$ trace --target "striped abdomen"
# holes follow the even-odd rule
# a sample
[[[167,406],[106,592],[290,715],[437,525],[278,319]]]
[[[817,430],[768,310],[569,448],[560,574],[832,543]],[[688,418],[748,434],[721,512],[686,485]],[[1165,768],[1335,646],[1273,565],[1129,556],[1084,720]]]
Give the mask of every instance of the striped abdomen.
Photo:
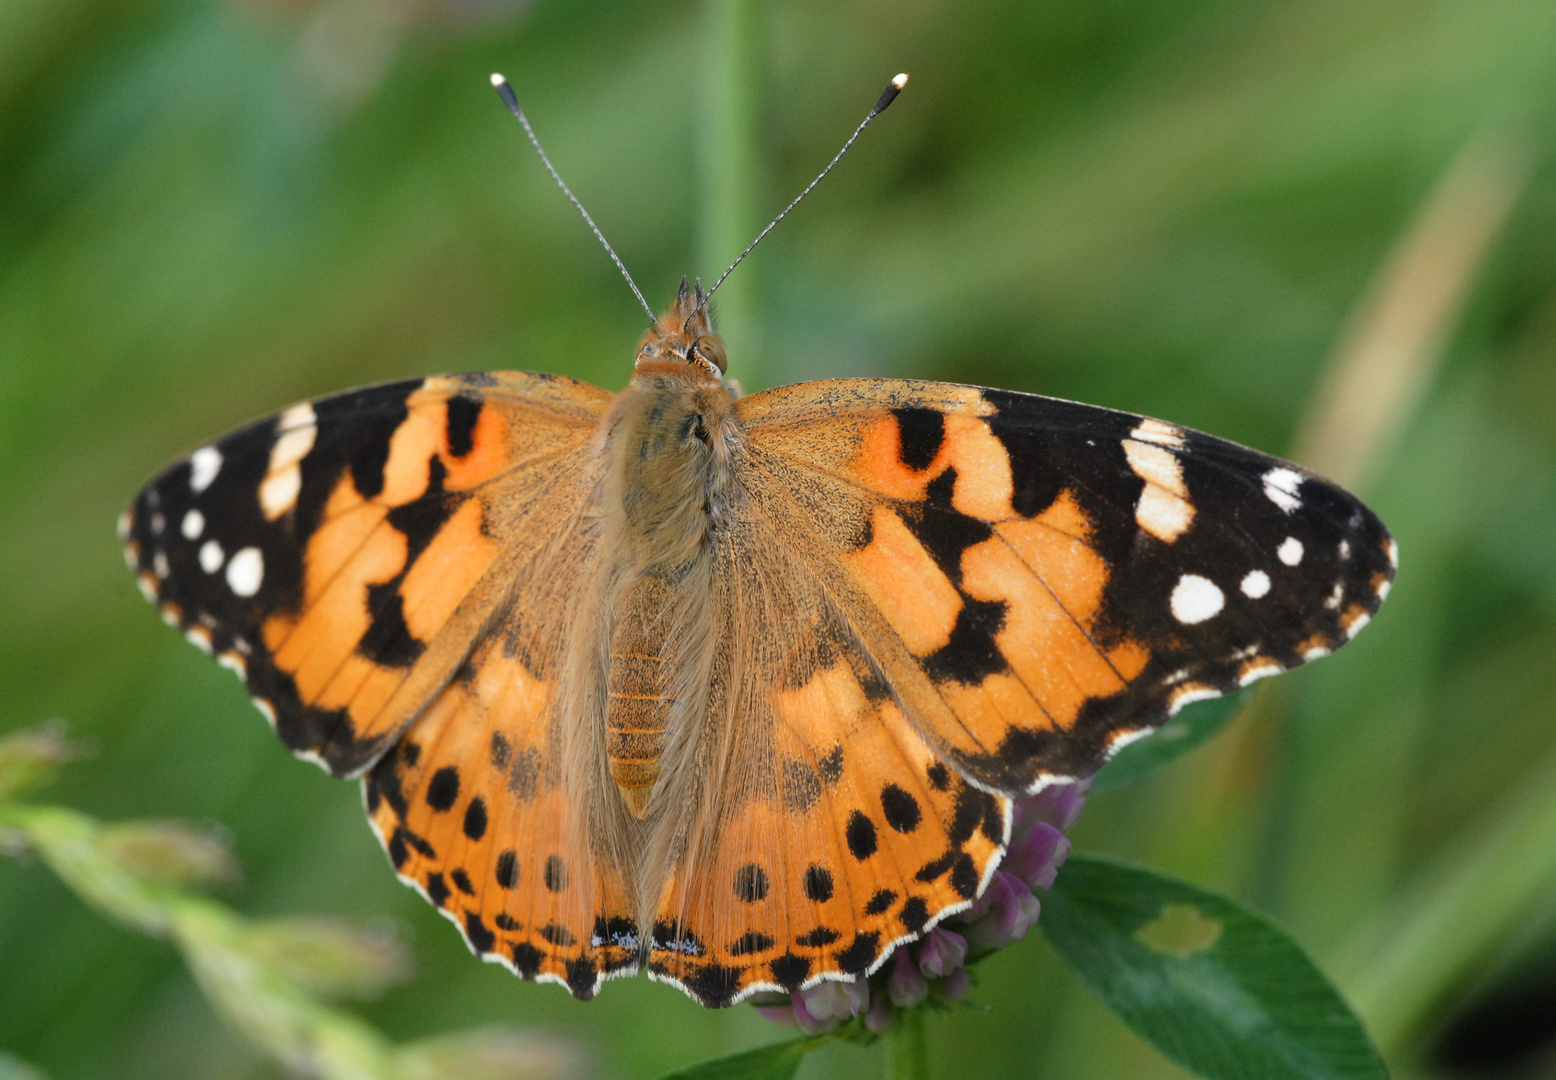
[[[649,574],[636,580],[619,599],[607,680],[606,747],[610,774],[635,817],[646,815],[649,796],[659,775],[671,711],[675,704],[672,687],[675,665],[668,640],[675,590],[664,578]]]

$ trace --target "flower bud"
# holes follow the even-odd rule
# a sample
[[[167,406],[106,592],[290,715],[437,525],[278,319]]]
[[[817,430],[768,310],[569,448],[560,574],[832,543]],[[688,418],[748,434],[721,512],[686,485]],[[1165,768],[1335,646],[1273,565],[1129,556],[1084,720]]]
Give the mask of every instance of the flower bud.
[[[964,935],[972,948],[1001,948],[1025,937],[1027,930],[1036,922],[1041,909],[1040,903],[1023,881],[1011,874],[997,871],[982,897],[962,918],[970,923]]]
[[[887,989],[891,1004],[899,1008],[910,1008],[924,1001],[929,996],[929,984],[912,959],[908,947],[899,947],[894,958],[891,975],[888,980]]]
[[[929,932],[920,945],[919,958],[919,968],[924,975],[931,978],[940,978],[962,967],[967,951],[967,941],[959,934],[938,926]]]
[[[189,889],[239,881],[241,875],[240,868],[224,838],[214,829],[180,821],[145,820],[128,822],[104,827],[99,834],[99,849],[101,853],[141,880],[179,889]]]

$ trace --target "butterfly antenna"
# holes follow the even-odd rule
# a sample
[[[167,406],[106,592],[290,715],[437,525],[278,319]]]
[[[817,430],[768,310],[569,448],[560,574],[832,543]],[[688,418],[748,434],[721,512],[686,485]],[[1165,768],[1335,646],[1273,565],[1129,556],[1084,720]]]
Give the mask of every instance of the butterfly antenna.
[[[702,297],[686,324],[689,328],[692,319],[705,309],[713,294],[731,273],[772,230],[830,173],[868,125],[889,106],[906,86],[909,78],[908,73],[900,73],[892,79],[870,111],[831,161],[809,185],[748,245]]]
[[[524,113],[511,86],[503,75],[495,73],[490,76],[493,86],[510,112],[518,119],[549,174],[581,215],[625,279],[647,314],[651,325],[656,322],[656,316],[638,288],[621,260],[584,207],[563,181],[547,156]]]

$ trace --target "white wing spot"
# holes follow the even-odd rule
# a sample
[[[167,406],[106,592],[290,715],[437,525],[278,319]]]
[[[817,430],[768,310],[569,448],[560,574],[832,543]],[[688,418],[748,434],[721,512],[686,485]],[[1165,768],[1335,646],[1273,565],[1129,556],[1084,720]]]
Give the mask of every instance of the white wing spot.
[[[1377,587],[1376,594],[1380,601],[1386,599],[1391,589],[1391,581],[1385,580]]]
[[[275,521],[294,507],[301,488],[300,467],[295,464],[278,472],[271,473],[261,484],[259,490],[259,500],[263,514],[268,521]]]
[[[246,662],[244,657],[239,653],[229,650],[219,655],[216,660],[220,665],[236,673],[240,679],[246,679]]]
[[[152,561],[154,573],[156,574],[157,578],[165,580],[170,574],[170,566],[166,553],[160,550],[155,552]]]
[[[117,521],[117,533],[118,537],[121,542],[128,539],[132,525],[132,517],[129,511],[125,510],[119,515]]]
[[[195,451],[190,457],[191,470],[189,483],[192,491],[196,494],[203,492],[217,476],[223,461],[221,453],[214,447],[206,446]]]
[[[1130,438],[1163,446],[1182,447],[1184,443],[1183,433],[1181,429],[1173,425],[1157,420],[1147,418],[1142,420],[1138,426],[1130,433]]]
[[[259,547],[245,547],[234,554],[228,564],[226,574],[227,583],[234,593],[241,597],[250,597],[256,594],[262,584],[264,571],[263,557]]]
[[[213,574],[219,570],[225,561],[225,554],[219,542],[213,539],[208,541],[199,548],[198,559],[202,568],[206,573]]]
[[[165,528],[166,522],[165,516],[161,512],[156,512],[151,515],[150,522],[151,531],[156,535],[162,534]]]
[[[1253,570],[1244,576],[1240,583],[1240,591],[1246,596],[1252,599],[1258,599],[1264,597],[1270,591],[1271,583],[1269,576],[1262,570]]]
[[[202,535],[205,525],[205,520],[201,511],[197,509],[191,509],[186,514],[181,523],[181,533],[188,540],[192,541],[197,539]]]
[[[1393,568],[1397,569],[1398,565],[1398,544],[1390,537],[1386,542],[1385,547],[1385,552]]]
[[[1290,567],[1294,567],[1300,564],[1304,555],[1304,545],[1297,538],[1288,536],[1277,549],[1277,555],[1281,562]]]
[[[316,416],[310,404],[304,403],[287,409],[280,417],[279,426],[281,433],[272,447],[267,476],[260,486],[259,496],[265,519],[274,521],[294,507],[301,486],[300,463],[313,448],[317,436]]]
[[[315,425],[317,421],[316,414],[310,402],[303,402],[286,409],[280,414],[278,428],[282,431],[289,431],[296,428]]]
[[[1329,597],[1324,601],[1324,607],[1328,610],[1337,610],[1342,602],[1344,595],[1344,583],[1337,581]]]
[[[1298,508],[1301,504],[1298,491],[1304,479],[1302,475],[1290,469],[1277,467],[1266,473],[1262,479],[1264,491],[1267,497],[1285,512],[1289,514]]]
[[[1193,522],[1194,510],[1190,502],[1148,482],[1143,490],[1136,507],[1136,519],[1138,527],[1143,531],[1166,543],[1171,543],[1189,529]]]
[[[1356,615],[1344,628],[1348,639],[1354,638],[1371,620],[1371,616],[1364,612]]]
[[[1170,602],[1173,615],[1180,623],[1192,625],[1206,621],[1219,613],[1224,605],[1224,596],[1220,588],[1207,578],[1187,573],[1180,578],[1172,593]]]
[[[1144,531],[1165,543],[1172,543],[1191,527],[1195,512],[1183,480],[1182,465],[1177,455],[1157,444],[1127,439],[1121,443],[1132,471],[1146,483],[1136,505],[1136,524]]]
[[[1338,549],[1338,556],[1341,561],[1348,561],[1351,556],[1351,547],[1348,540],[1343,539],[1339,542]]]
[[[1303,653],[1304,660],[1311,661],[1319,659],[1330,655],[1331,651],[1328,647],[1322,646],[1312,646]]]

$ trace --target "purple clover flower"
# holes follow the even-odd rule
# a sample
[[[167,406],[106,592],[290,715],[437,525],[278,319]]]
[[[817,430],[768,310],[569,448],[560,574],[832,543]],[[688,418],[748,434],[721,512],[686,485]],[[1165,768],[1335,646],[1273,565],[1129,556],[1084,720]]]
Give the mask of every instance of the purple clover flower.
[[[868,1029],[877,1033],[890,1027],[893,1012],[917,1008],[930,999],[957,1001],[969,991],[971,980],[965,963],[968,953],[1002,948],[1022,939],[1039,918],[1042,904],[1033,891],[1050,889],[1071,848],[1066,833],[1080,816],[1091,781],[1052,786],[1033,796],[1014,800],[1011,837],[1004,858],[983,892],[970,907],[930,930],[922,939],[898,947],[894,956],[871,978],[852,981],[827,981],[793,995],[770,995],[754,1004],[763,1017],[811,1035],[830,1030],[859,1015]]]

